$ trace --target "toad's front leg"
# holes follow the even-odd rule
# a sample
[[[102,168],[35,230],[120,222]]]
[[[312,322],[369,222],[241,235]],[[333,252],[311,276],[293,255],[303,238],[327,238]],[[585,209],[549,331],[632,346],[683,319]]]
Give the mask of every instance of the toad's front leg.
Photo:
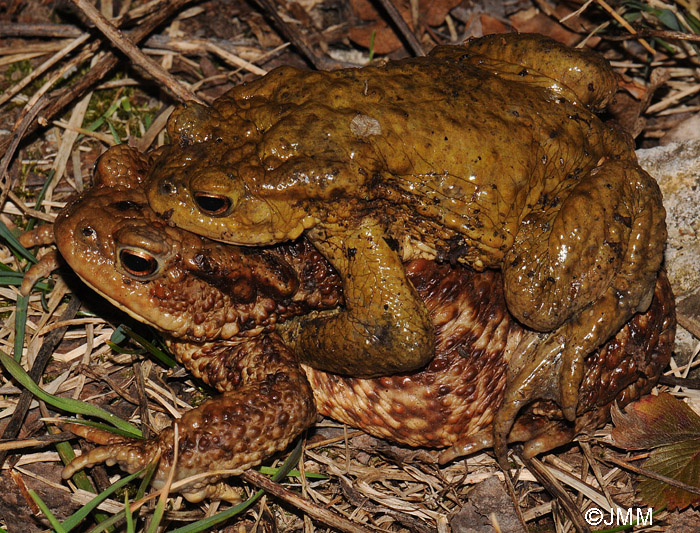
[[[63,477],[68,478],[79,469],[100,463],[115,464],[130,473],[140,470],[156,458],[161,457],[152,482],[156,488],[162,487],[168,478],[171,469],[175,467],[174,481],[218,470],[233,470],[224,476],[214,474],[192,482],[179,489],[188,500],[197,501],[207,498],[237,500],[235,493],[222,489],[221,479],[229,475],[243,472],[278,451],[285,449],[292,440],[313,423],[316,414],[312,392],[303,372],[296,363],[296,358],[277,336],[271,335],[253,339],[232,347],[231,360],[218,359],[224,364],[242,368],[239,383],[229,383],[232,389],[207,401],[199,407],[186,413],[176,422],[178,429],[178,458],[174,465],[174,428],[167,428],[151,440],[128,439],[106,435],[102,431],[82,426],[74,431],[89,440],[105,444],[73,460],[63,471]],[[254,366],[248,370],[247,362]]]
[[[427,309],[410,282],[397,252],[382,225],[372,218],[365,218],[356,226],[330,228],[326,225],[314,228],[308,234],[314,245],[335,267],[342,279],[345,303],[345,308],[335,313],[322,313],[310,318],[302,317],[284,326],[285,341],[296,347],[303,362],[322,370],[359,377],[371,377],[411,371],[422,367],[434,357],[434,328]]]
[[[633,161],[607,160],[572,185],[567,195],[561,194],[561,200],[554,194],[540,202],[523,222],[505,262],[504,271],[506,298],[509,309],[521,322],[539,331],[551,331],[544,341],[533,349],[515,354],[509,363],[509,379],[502,406],[494,421],[495,450],[502,461],[506,452],[506,437],[520,408],[537,398],[557,400],[567,420],[574,420],[578,399],[578,389],[582,379],[584,358],[609,338],[636,312],[645,310],[651,301],[666,238],[665,213],[657,183]]]

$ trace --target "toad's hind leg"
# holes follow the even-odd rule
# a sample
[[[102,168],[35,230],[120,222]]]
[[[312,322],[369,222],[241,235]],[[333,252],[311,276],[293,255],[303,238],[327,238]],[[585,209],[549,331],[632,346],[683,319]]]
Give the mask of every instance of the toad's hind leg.
[[[328,229],[315,228],[308,234],[314,245],[334,266],[342,278],[345,303],[344,309],[332,314],[300,318],[283,326],[285,339],[291,345],[295,346],[303,362],[317,369],[358,377],[372,377],[416,370],[429,362],[434,355],[434,328],[427,309],[407,277],[398,253],[391,245],[382,225],[373,219],[365,218],[356,226]]]
[[[488,57],[521,66],[549,77],[572,90],[581,103],[595,110],[605,108],[611,101],[617,89],[617,76],[603,56],[588,49],[574,48],[566,46],[550,38],[536,34],[513,34],[495,34],[465,42],[465,47]]]
[[[231,474],[240,473],[285,447],[315,420],[316,413],[312,392],[304,373],[297,363],[296,357],[275,334],[243,341],[239,344],[222,348],[228,351],[229,357],[216,357],[212,363],[229,368],[230,372],[222,372],[231,377],[224,393],[208,400],[198,407],[187,412],[176,422],[179,434],[177,463],[174,462],[175,436],[173,427],[165,429],[155,438],[149,440],[115,437],[84,426],[75,433],[103,445],[73,460],[63,471],[63,478],[71,477],[77,470],[103,462],[117,465],[131,474],[145,467],[156,458],[160,459],[152,480],[154,487],[161,488],[174,467],[174,482],[195,475],[209,475],[189,482],[178,490],[191,501],[198,501],[206,497],[220,498],[235,501],[238,496],[223,489],[219,481]],[[227,474],[216,474],[220,470],[228,470]],[[218,373],[213,368],[209,375]]]
[[[569,421],[575,417],[585,356],[611,337],[635,312],[645,310],[650,303],[666,237],[665,213],[657,183],[633,161],[615,161],[607,160],[569,187],[567,196],[544,198],[525,219],[505,262],[504,279],[509,310],[523,323],[537,330],[550,332],[540,344],[513,356],[509,364],[509,377],[503,403],[494,421],[495,449],[501,459],[505,457],[507,435],[520,408],[538,398],[556,400]]]

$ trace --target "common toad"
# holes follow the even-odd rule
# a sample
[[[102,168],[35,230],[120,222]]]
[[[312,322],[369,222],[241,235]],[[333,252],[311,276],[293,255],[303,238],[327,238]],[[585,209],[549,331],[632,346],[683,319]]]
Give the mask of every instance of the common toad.
[[[328,371],[367,377],[421,369],[433,356],[435,342],[429,312],[408,278],[402,262],[420,255],[466,264],[479,271],[496,268],[502,272],[508,311],[526,327],[551,334],[512,356],[504,400],[495,423],[496,450],[504,465],[506,438],[518,411],[535,398],[557,401],[569,421],[575,418],[585,357],[618,331],[637,312],[647,310],[659,269],[666,235],[664,210],[657,183],[639,167],[629,137],[601,120],[591,111],[606,106],[616,91],[616,77],[606,62],[594,52],[570,49],[540,35],[506,34],[471,40],[462,46],[436,47],[428,57],[390,62],[383,66],[312,73],[285,66],[251,83],[234,88],[208,108],[190,102],[174,112],[167,127],[173,143],[153,165],[148,192],[150,205],[161,215],[184,229],[237,245],[265,245],[291,240],[304,233],[342,277],[345,305],[342,312],[320,313],[290,323],[280,332],[306,363]]]
[[[63,211],[55,225],[57,245],[68,263],[87,283],[127,312],[162,331],[171,350],[189,370],[222,393],[178,420],[180,446],[175,481],[189,475],[226,468],[240,472],[285,446],[314,420],[314,410],[384,438],[415,446],[448,448],[441,457],[446,460],[493,445],[491,423],[503,400],[508,365],[520,349],[547,336],[521,327],[506,310],[502,278],[497,271],[476,272],[466,267],[416,259],[405,265],[408,276],[430,313],[437,341],[435,356],[424,370],[387,377],[362,379],[331,374],[297,363],[296,357],[272,329],[295,315],[336,306],[341,300],[340,281],[328,263],[305,241],[262,249],[243,249],[216,243],[163,223],[147,205],[139,183],[150,161],[124,145],[109,150],[98,162],[95,187]],[[669,360],[674,330],[673,299],[666,278],[661,274],[650,310],[633,318],[607,344],[587,357],[575,424],[565,423],[555,403],[544,401],[534,403],[522,413],[510,434],[510,441],[526,441],[525,453],[531,456],[570,441],[576,433],[596,427],[606,418],[612,400],[624,404],[649,390]],[[162,457],[154,482],[162,485],[173,462],[173,429],[168,429],[150,441],[128,440],[84,427],[75,431],[104,445],[78,458],[65,471],[66,477],[79,468],[103,461],[116,462],[130,472],[140,469],[160,451]],[[208,497],[236,499],[236,495],[214,477],[185,486],[182,490],[192,501]]]

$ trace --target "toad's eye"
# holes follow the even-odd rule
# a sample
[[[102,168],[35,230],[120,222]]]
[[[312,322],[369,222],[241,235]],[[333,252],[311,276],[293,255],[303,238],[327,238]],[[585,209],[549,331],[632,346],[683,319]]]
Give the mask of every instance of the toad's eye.
[[[230,212],[232,205],[231,199],[226,196],[217,194],[201,192],[195,192],[193,195],[199,209],[206,214],[214,217],[225,216]]]
[[[159,263],[155,257],[145,252],[125,248],[119,251],[119,261],[123,269],[130,275],[138,279],[143,280],[149,279],[159,271]]]

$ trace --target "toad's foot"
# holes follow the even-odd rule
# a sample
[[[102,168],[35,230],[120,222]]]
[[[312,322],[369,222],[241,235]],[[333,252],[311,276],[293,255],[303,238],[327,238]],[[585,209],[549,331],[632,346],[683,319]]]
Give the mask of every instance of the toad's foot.
[[[290,345],[296,346],[302,361],[315,368],[356,377],[371,377],[411,371],[422,367],[434,357],[434,328],[427,309],[408,279],[397,251],[393,249],[382,225],[373,219],[365,217],[358,227],[347,227],[328,229],[315,228],[308,234],[313,243],[334,266],[342,278],[345,302],[345,309],[337,313],[311,318],[300,318],[285,326],[285,336]]]
[[[529,458],[548,451],[560,446],[571,442],[575,435],[574,427],[558,420],[549,420],[545,418],[525,416],[518,419],[511,429],[508,439],[508,443],[523,442],[523,454]],[[445,464],[461,457],[475,453],[479,451],[493,447],[494,443],[492,428],[488,428],[476,434],[470,436],[440,453],[438,460],[440,464]]]
[[[20,293],[24,296],[28,296],[31,292],[34,286],[40,279],[45,277],[55,270],[59,268],[61,261],[60,256],[56,250],[51,250],[43,256],[41,258],[37,263],[31,266],[24,276],[20,289]]]
[[[117,464],[124,470],[133,473],[146,467],[153,461],[160,460],[163,449],[161,438],[144,441],[116,436],[112,433],[95,428],[76,424],[64,424],[64,428],[85,439],[101,446],[81,455],[64,468],[62,475],[66,480],[81,469],[103,463],[109,466]],[[234,504],[242,501],[239,492],[222,482],[209,482],[212,478],[208,478],[204,481],[189,484],[183,489],[183,495],[188,501],[197,502],[207,498],[229,501]],[[165,483],[168,472],[163,472],[160,466],[153,481],[154,488],[160,489]],[[191,475],[198,473],[193,471]]]
[[[501,408],[494,423],[494,448],[500,458],[505,458],[507,436],[520,408],[537,398],[556,400],[567,420],[573,420],[576,414],[579,386],[583,377],[584,358],[614,334],[638,311],[645,311],[651,300],[666,237],[665,215],[658,186],[635,162],[607,160],[578,182],[564,202],[541,200],[524,221],[511,251],[505,260],[504,279],[509,310],[522,322],[538,331],[552,331],[539,345],[515,354],[509,365],[509,381]]]
[[[266,359],[270,362],[270,369],[261,376],[261,368],[252,368],[250,374],[243,368],[240,386],[206,402],[199,407],[187,412],[175,423],[178,428],[178,457],[174,463],[174,428],[167,428],[153,439],[143,440],[109,436],[89,428],[76,429],[75,433],[105,445],[97,448],[73,460],[63,471],[63,477],[67,478],[80,469],[104,462],[110,465],[116,464],[129,473],[133,473],[145,467],[153,460],[160,458],[152,482],[155,488],[163,487],[174,467],[173,482],[199,474],[213,473],[204,478],[189,481],[177,490],[191,501],[198,501],[204,498],[238,499],[220,485],[220,479],[230,475],[236,475],[257,464],[274,453],[283,449],[315,420],[315,409],[310,388],[300,369],[279,368],[275,363],[285,359],[289,352],[279,340],[272,335],[263,337],[250,348],[250,352],[261,352],[253,358],[260,364]],[[227,470],[225,474],[215,474],[219,470]]]

